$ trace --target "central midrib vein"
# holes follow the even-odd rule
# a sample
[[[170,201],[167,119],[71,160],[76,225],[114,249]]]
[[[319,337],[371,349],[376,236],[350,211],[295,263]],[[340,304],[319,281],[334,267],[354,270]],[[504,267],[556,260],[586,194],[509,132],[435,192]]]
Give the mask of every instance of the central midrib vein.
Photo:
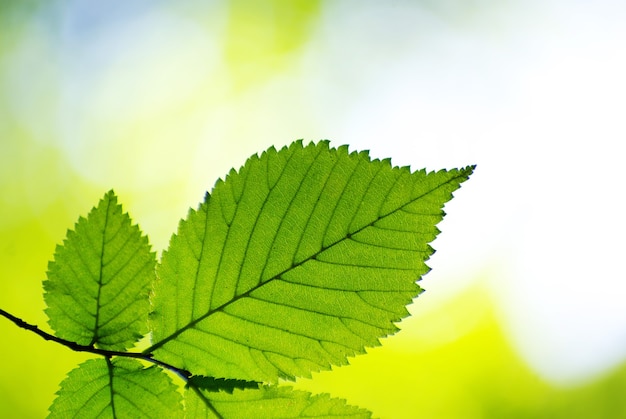
[[[102,237],[100,256],[99,260],[100,262],[98,282],[98,290],[96,300],[96,309],[94,331],[94,335],[89,345],[93,345],[97,342],[98,338],[100,315],[101,306],[100,302],[103,285],[104,252],[106,240],[106,233],[111,202],[109,197],[107,201],[107,205],[105,215]]]

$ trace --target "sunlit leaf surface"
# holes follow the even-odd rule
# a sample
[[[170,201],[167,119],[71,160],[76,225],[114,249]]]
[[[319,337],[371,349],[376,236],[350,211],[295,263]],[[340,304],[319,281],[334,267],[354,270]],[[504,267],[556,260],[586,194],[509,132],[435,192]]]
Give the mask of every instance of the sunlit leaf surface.
[[[49,263],[48,278],[44,283],[49,323],[59,337],[84,345],[95,345],[103,349],[122,350],[131,346],[146,332],[149,307],[148,295],[154,278],[155,254],[151,252],[147,237],[143,236],[136,225],[132,225],[128,214],[123,213],[114,193],[110,190],[86,218],[80,217],[73,230],[69,230],[63,245],[57,246],[53,262]]]
[[[255,390],[235,390],[232,394],[220,392],[197,391],[189,389],[185,392],[186,412],[188,419],[249,419],[257,418],[261,419],[280,418],[330,418],[365,419],[371,417],[371,413],[363,409],[347,405],[344,400],[332,398],[327,395],[312,395],[306,392],[293,390],[289,387],[264,386]]]
[[[62,382],[56,398],[50,409],[50,418],[183,418],[181,396],[176,387],[161,368],[156,366],[145,368],[138,361],[122,358],[112,360],[104,359],[88,360],[69,373],[66,379]]]
[[[408,315],[405,306],[422,291],[416,282],[428,269],[425,262],[434,250],[427,244],[439,233],[435,226],[443,217],[442,207],[474,168],[429,173],[391,166],[389,160],[371,160],[366,152],[349,153],[347,147],[332,150],[326,142],[304,146],[297,142],[278,151],[272,148],[260,156],[253,156],[238,173],[233,170],[224,181],[218,181],[211,195],[182,222],[159,266],[154,300],[153,347],[147,350],[162,360],[201,375],[273,382],[280,377],[308,376],[311,372],[347,363],[347,357],[364,352],[364,347],[379,345],[378,338],[394,333],[397,329],[394,323]]]

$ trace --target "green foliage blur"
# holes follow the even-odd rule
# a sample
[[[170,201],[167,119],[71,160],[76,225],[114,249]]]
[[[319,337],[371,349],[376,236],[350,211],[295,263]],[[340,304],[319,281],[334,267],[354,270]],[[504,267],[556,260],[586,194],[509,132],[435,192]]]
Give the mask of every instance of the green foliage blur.
[[[328,1],[258,2],[239,0],[212,2],[191,1],[171,2],[20,1],[0,0],[0,269],[0,307],[48,331],[41,283],[55,248],[80,214],[85,214],[104,192],[114,187],[125,207],[148,235],[155,250],[161,252],[190,203],[198,202],[214,181],[250,155],[273,144],[278,147],[302,136],[315,140],[336,132],[318,129],[323,118],[310,103],[315,99],[341,117],[350,115],[343,102],[325,102],[309,91],[301,79],[309,63],[303,54],[307,45],[323,40],[332,44],[333,32],[343,28],[320,29],[319,20],[339,10]],[[428,305],[428,291],[412,305],[413,316],[401,324],[401,332],[345,367],[296,382],[299,388],[346,398],[353,404],[369,407],[380,418],[626,418],[626,365],[585,381],[561,388],[544,380],[525,363],[509,340],[488,293],[480,286],[471,286],[438,306]],[[43,418],[66,372],[91,356],[72,352],[0,319],[0,417]],[[436,2],[423,2],[441,18],[463,23],[477,13],[476,7],[495,8],[491,3],[472,2],[472,7],[454,1]],[[368,70],[334,58],[322,64],[327,76],[311,83],[337,83],[337,88],[352,89],[350,75]]]

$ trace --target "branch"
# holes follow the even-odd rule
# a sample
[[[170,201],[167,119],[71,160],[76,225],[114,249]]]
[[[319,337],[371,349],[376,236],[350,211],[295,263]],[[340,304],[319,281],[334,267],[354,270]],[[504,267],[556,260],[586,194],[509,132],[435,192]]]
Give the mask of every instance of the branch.
[[[86,352],[95,354],[110,358],[114,356],[126,357],[139,359],[156,364],[168,369],[181,377],[184,381],[188,382],[191,372],[176,367],[153,358],[152,353],[143,353],[106,350],[97,348],[92,345],[81,345],[72,341],[57,337],[38,328],[38,326],[30,324],[0,308],[0,315],[10,320],[19,327],[30,331],[49,341],[53,341],[69,348],[77,352]]]

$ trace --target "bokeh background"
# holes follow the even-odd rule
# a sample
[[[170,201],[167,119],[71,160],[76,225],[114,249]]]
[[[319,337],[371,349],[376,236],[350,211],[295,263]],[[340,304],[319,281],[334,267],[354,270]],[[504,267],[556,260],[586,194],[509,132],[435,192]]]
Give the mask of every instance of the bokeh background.
[[[402,331],[344,367],[296,382],[297,388],[329,393],[368,408],[381,418],[626,418],[626,277],[623,266],[626,230],[623,171],[626,117],[626,3],[618,0],[388,0],[268,0],[174,1],[144,0],[0,0],[0,307],[47,330],[41,283],[55,248],[80,214],[84,215],[108,189],[114,188],[125,208],[149,236],[155,250],[162,251],[188,207],[195,207],[216,179],[254,153],[298,139],[330,139],[333,145],[349,144],[353,150],[368,149],[374,158],[391,157],[394,164],[434,170],[476,164],[477,171],[449,203],[429,273],[421,283],[427,290],[410,308],[413,316],[400,324]],[[88,356],[51,343],[0,318],[0,417],[43,418],[64,375]]]

